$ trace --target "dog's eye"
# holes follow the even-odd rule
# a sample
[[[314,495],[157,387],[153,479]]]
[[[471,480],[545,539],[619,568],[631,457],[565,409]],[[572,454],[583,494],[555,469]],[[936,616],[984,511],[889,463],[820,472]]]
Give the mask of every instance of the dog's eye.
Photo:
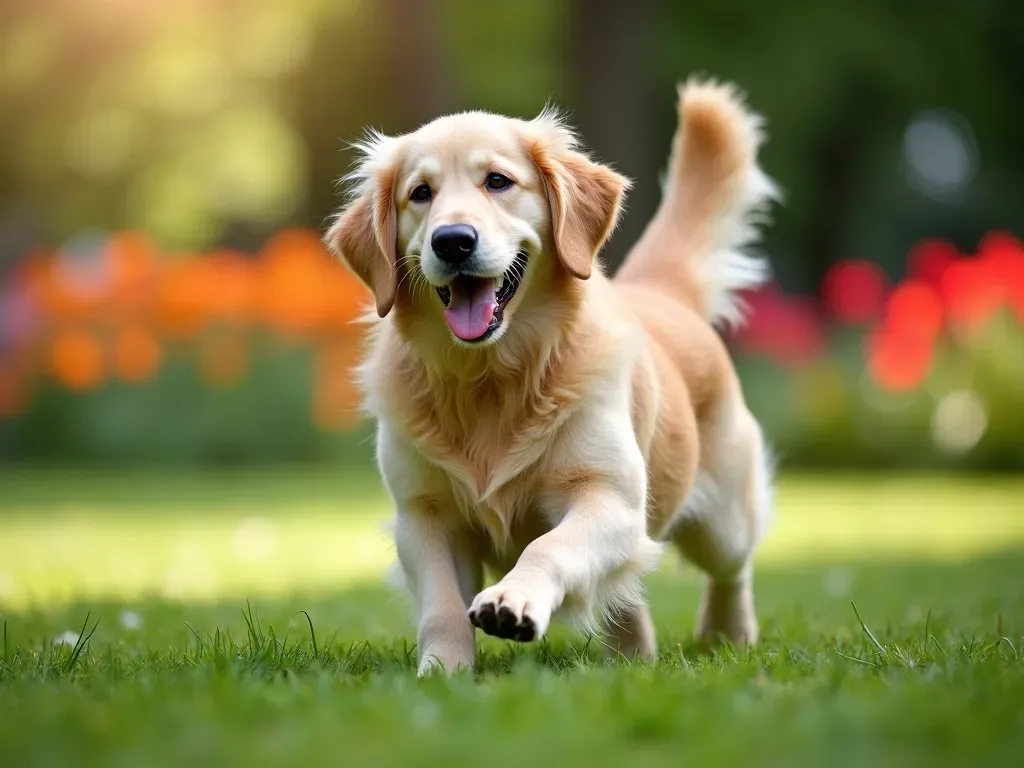
[[[508,177],[500,173],[489,173],[484,183],[487,188],[493,191],[499,191],[509,187],[514,183]]]
[[[416,202],[423,202],[431,200],[432,192],[429,186],[425,184],[420,184],[413,189],[410,195],[409,200]]]

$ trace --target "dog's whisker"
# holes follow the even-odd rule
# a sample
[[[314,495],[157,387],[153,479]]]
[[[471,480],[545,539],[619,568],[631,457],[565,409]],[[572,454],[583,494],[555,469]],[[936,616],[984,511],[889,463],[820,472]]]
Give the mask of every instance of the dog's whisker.
[[[401,289],[402,286],[406,280],[410,278],[413,273],[410,271],[406,271],[405,273],[399,281],[397,285],[397,289]],[[411,282],[410,285],[411,288]]]
[[[401,267],[406,267],[405,272],[397,287],[402,287],[408,279],[408,287],[411,293],[416,294],[425,290],[429,290],[429,285],[424,274],[417,268],[418,264],[418,256],[415,254],[408,254],[398,259],[397,265]]]
[[[425,281],[425,278],[420,270],[406,269],[405,273],[402,277],[397,286],[400,289],[407,279],[409,281],[408,286],[411,293],[415,294],[418,289],[418,281],[421,280]],[[400,260],[398,264],[402,264],[406,260]]]
[[[417,272],[417,279],[416,284],[418,289],[425,292],[429,291],[432,287],[422,272]]]

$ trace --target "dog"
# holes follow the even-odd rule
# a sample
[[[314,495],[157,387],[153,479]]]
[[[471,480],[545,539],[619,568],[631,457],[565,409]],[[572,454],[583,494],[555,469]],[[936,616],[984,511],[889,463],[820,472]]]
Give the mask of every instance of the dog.
[[[399,569],[416,610],[418,674],[474,668],[477,631],[523,643],[544,637],[554,616],[601,635],[613,654],[649,660],[657,657],[657,641],[642,582],[672,544],[707,576],[696,625],[701,642],[752,645],[759,637],[754,605],[752,556],[771,518],[773,467],[762,431],[749,410],[720,330],[746,319],[741,293],[767,281],[768,262],[745,251],[757,241],[779,189],[757,163],[764,122],[734,85],[690,79],[678,87],[678,120],[658,208],[615,276],[608,276],[598,254],[616,226],[630,181],[580,148],[575,131],[550,107],[531,120],[477,111],[443,116],[399,137],[368,132],[348,181],[350,193],[324,234],[325,244],[372,292],[366,351],[355,373],[367,412],[376,422],[376,461],[395,510],[393,531]],[[485,572],[501,578],[485,587]]]

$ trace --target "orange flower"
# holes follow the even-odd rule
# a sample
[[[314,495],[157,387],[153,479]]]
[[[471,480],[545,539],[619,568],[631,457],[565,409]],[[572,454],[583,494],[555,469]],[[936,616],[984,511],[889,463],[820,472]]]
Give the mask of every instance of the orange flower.
[[[112,236],[107,247],[107,257],[112,280],[115,301],[119,304],[140,304],[148,302],[156,275],[157,265],[157,254],[155,246],[144,234],[135,232],[123,232]]]
[[[160,327],[168,334],[178,338],[190,336],[198,332],[206,320],[218,289],[217,274],[206,260],[196,257],[184,257],[164,266],[160,287],[159,308]]]
[[[62,320],[82,320],[98,309],[102,297],[72,279],[67,265],[56,255],[48,254],[34,257],[26,266],[34,292],[49,315],[54,318]]]
[[[313,230],[305,228],[296,227],[283,229],[276,233],[264,246],[262,252],[265,257],[275,258],[281,256],[285,257],[305,253],[318,253],[329,258],[327,251],[319,235]]]
[[[255,289],[255,270],[252,260],[239,253],[223,251],[209,256],[208,263],[216,284],[216,290],[210,293],[210,313],[212,317],[226,320],[238,324],[244,324],[251,318]]]
[[[313,370],[314,389],[311,404],[310,417],[316,427],[325,431],[339,431],[352,427],[359,419],[359,395],[352,381],[352,367],[356,363],[359,349],[355,343],[335,342],[319,348],[314,359]]]
[[[371,293],[349,270],[339,263],[335,263],[328,267],[329,280],[328,291],[326,298],[330,323],[331,327],[336,330],[344,330],[370,306]]]
[[[259,304],[262,317],[271,327],[290,335],[306,336],[321,328],[331,312],[332,279],[330,258],[317,236],[309,230],[284,230],[268,242],[262,252],[259,289]]]
[[[243,380],[248,371],[249,361],[249,353],[244,336],[233,334],[220,334],[204,338],[200,343],[198,364],[201,376],[210,385],[217,388],[232,388]]]
[[[25,377],[19,375],[13,367],[0,367],[0,419],[8,419],[19,415],[25,411],[31,401],[31,394],[29,384]]]
[[[100,344],[93,334],[84,329],[77,328],[59,332],[53,341],[50,352],[50,370],[54,377],[66,388],[76,390],[87,390],[95,388],[102,382],[104,374],[103,365],[103,352]]]
[[[158,341],[148,329],[137,325],[129,325],[118,330],[114,343],[114,367],[117,374],[124,382],[139,383],[151,380],[157,375],[162,359],[162,352]]]
[[[44,309],[48,311],[48,288],[47,283],[50,255],[38,250],[26,255],[15,268],[14,278],[21,281],[25,287],[32,301]]]

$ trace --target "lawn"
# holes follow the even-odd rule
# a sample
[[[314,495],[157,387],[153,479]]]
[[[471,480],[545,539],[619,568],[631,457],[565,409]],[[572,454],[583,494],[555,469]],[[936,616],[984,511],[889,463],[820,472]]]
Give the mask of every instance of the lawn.
[[[753,651],[699,655],[689,640],[700,587],[696,575],[669,559],[650,585],[662,655],[655,666],[604,661],[599,642],[558,630],[543,645],[519,646],[486,638],[479,671],[450,680],[414,678],[414,639],[402,598],[382,588],[381,575],[393,556],[380,526],[388,510],[372,474],[318,470],[277,470],[177,473],[3,469],[0,476],[0,766],[321,765],[342,766],[564,763],[571,756],[584,765],[988,765],[1020,764],[1024,739],[1024,481],[1011,478],[784,476],[780,482],[776,523],[759,557],[757,597],[764,641]]]

